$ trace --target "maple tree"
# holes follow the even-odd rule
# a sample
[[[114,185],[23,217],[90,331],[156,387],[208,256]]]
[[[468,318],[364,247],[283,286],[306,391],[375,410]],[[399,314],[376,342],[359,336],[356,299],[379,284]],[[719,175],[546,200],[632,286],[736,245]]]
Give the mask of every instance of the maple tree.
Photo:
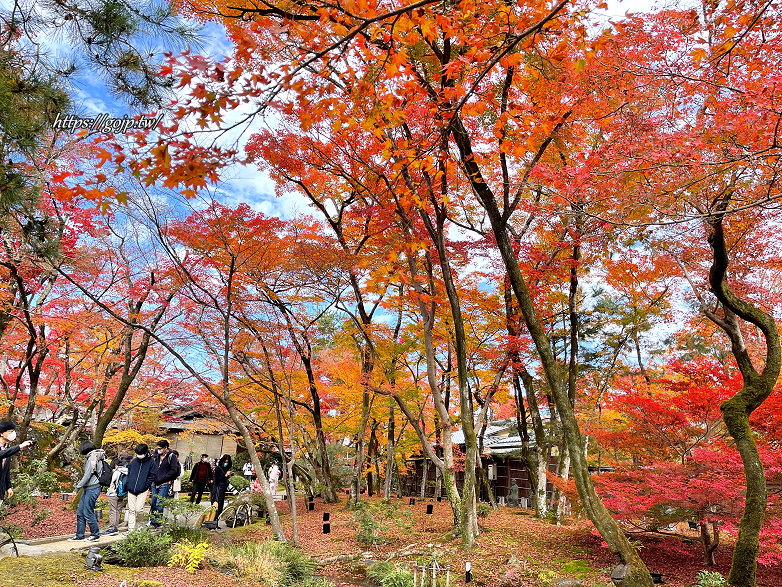
[[[740,373],[724,364],[701,357],[691,361],[672,361],[668,366],[666,378],[655,380],[652,385],[637,381],[628,381],[616,388],[606,400],[603,425],[590,432],[614,457],[609,461],[618,469],[598,476],[599,491],[606,497],[606,503],[630,525],[642,531],[691,537],[677,528],[667,529],[671,523],[690,522],[698,526],[706,564],[713,565],[722,530],[737,535],[744,502],[744,474],[740,456],[730,445],[730,437],[721,417],[720,405],[735,394],[742,386]],[[769,482],[778,483],[779,467],[778,437],[767,430],[759,439],[759,448]],[[763,526],[762,540],[767,545],[762,559],[765,564],[773,563],[781,555],[777,548],[767,546],[778,542],[777,526],[769,519]],[[771,503],[774,513],[779,506],[775,497]],[[774,410],[772,406],[765,406],[763,411]]]
[[[404,238],[383,241],[389,263],[378,268],[401,274],[423,321],[430,391],[441,394],[436,355],[432,351],[433,317],[447,300],[454,345],[461,418],[466,434],[468,459],[475,459],[468,358],[457,251],[446,230],[454,226],[480,233],[502,261],[518,312],[508,310],[509,336],[528,341],[543,374],[543,390],[551,400],[583,506],[621,562],[630,564],[628,583],[650,584],[641,560],[607,515],[592,488],[574,408],[578,389],[580,320],[577,295],[588,264],[606,263],[585,244],[591,234],[610,234],[610,225],[630,226],[632,237],[612,236],[599,244],[631,256],[639,248],[670,251],[665,242],[684,235],[665,223],[706,218],[712,235],[713,289],[721,303],[737,313],[723,283],[727,265],[724,224],[739,236],[758,219],[749,206],[773,201],[776,171],[773,104],[758,91],[758,79],[774,79],[766,58],[762,76],[754,48],[771,55],[778,41],[759,43],[776,16],[767,5],[741,4],[718,12],[669,11],[631,18],[592,36],[582,13],[564,6],[461,4],[443,7],[423,2],[392,7],[299,4],[295,13],[281,7],[194,2],[192,11],[224,22],[237,46],[234,62],[216,63],[194,54],[171,60],[163,72],[176,75],[191,94],[175,111],[183,121],[191,113],[202,128],[221,121],[224,111],[250,100],[260,112],[274,109],[295,123],[281,140],[265,132],[249,143],[248,158],[264,157],[275,172],[307,193],[339,234],[344,219],[354,223],[357,244],[374,232],[361,233],[361,227],[394,227]],[[131,164],[146,181],[180,185],[187,194],[218,178],[221,165],[239,156],[234,150],[205,148],[172,123],[164,139]],[[614,344],[614,364],[624,346],[632,342],[642,376],[652,379],[642,359],[640,335],[665,308],[664,291],[625,262],[613,264],[609,278],[624,282],[629,312],[615,318],[623,331]],[[369,414],[367,389],[375,357],[364,354],[362,416],[356,430],[358,464]],[[761,325],[769,345],[763,379],[774,380],[774,325],[748,309],[741,317]],[[752,584],[752,544],[743,556],[739,547],[732,582]],[[527,406],[533,414],[534,385],[524,385],[521,356],[513,359],[516,389],[527,388]],[[448,401],[434,397],[444,444],[452,417]],[[463,530],[469,545],[473,498],[467,482]],[[676,265],[669,257],[650,263],[649,273],[674,273]],[[535,247],[522,247],[517,235],[537,222]],[[723,314],[711,313],[729,327],[737,350],[740,332]],[[698,243],[682,237],[691,247],[690,257],[707,258]],[[704,30],[715,57],[705,62]],[[719,68],[730,59],[742,60],[747,66]],[[745,430],[741,434],[747,456],[753,451]],[[772,389],[765,382],[753,405]],[[432,448],[424,431],[419,432],[423,448]],[[365,350],[378,341],[362,334]],[[545,432],[533,425],[541,447]],[[567,318],[561,331],[554,313]],[[764,499],[748,500],[748,512]],[[748,386],[757,378],[747,369]],[[689,237],[700,236],[688,224]],[[549,255],[558,263],[539,261]]]

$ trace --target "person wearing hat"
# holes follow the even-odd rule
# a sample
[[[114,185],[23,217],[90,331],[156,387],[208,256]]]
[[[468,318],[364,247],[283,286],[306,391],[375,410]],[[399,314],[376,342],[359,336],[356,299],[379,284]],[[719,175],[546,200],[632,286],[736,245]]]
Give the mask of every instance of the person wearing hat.
[[[95,541],[100,539],[100,530],[95,511],[96,502],[101,492],[101,487],[99,479],[101,467],[110,465],[105,460],[105,451],[96,447],[90,440],[82,442],[78,451],[86,458],[83,477],[75,484],[75,491],[81,489],[82,493],[77,508],[77,515],[76,534],[68,541],[80,541],[84,540]],[[89,525],[91,536],[85,537],[86,525]]]
[[[34,444],[33,440],[27,440],[17,445],[9,447],[9,443],[13,442],[17,436],[14,423],[9,421],[0,421],[0,505],[6,497],[13,497],[13,491],[10,476],[10,471],[11,457]]]

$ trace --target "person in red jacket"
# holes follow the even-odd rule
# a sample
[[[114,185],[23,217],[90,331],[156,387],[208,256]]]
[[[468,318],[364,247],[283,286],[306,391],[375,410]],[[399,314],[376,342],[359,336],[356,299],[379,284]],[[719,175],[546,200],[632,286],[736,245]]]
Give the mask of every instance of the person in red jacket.
[[[209,462],[209,458],[207,454],[202,454],[201,459],[193,468],[190,475],[190,479],[192,486],[190,497],[190,502],[198,504],[200,503],[204,492],[213,479],[213,475],[212,468]]]

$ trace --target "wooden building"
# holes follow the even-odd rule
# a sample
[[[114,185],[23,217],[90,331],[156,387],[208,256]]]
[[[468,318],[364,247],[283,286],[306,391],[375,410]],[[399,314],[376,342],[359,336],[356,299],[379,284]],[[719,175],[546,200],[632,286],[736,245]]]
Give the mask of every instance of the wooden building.
[[[515,428],[515,421],[493,422],[484,433],[483,448],[480,458],[480,466],[485,470],[496,499],[503,504],[509,495],[514,479],[519,489],[519,497],[522,506],[528,507],[530,503],[531,484],[528,471],[521,458],[522,441]],[[435,497],[438,489],[437,471],[430,460],[420,455],[408,459],[408,473],[401,478],[403,491],[406,495],[421,496],[421,488],[425,476],[425,497]],[[460,430],[451,434],[454,445],[464,452],[464,437]],[[557,447],[553,447],[549,460],[549,471],[556,472],[557,466]],[[479,501],[488,501],[488,494],[479,479]],[[464,475],[463,471],[456,471],[457,486],[462,487]],[[547,482],[547,496],[551,496],[553,485]]]
[[[238,433],[221,421],[213,418],[207,417],[194,409],[180,409],[164,412],[164,421],[159,425],[170,444],[170,449],[179,451],[180,459],[184,462],[189,456],[193,462],[197,462],[201,454],[207,454],[210,458],[217,459],[224,454],[235,456],[238,451]]]

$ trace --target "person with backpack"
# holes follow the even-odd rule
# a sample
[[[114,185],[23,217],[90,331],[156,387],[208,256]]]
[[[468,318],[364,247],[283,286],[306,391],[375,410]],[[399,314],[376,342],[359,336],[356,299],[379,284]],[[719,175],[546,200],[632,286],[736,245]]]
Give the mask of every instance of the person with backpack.
[[[121,508],[127,495],[127,481],[128,465],[131,458],[127,455],[123,455],[118,461],[113,473],[111,481],[106,491],[106,495],[109,503],[109,527],[102,533],[105,535],[115,535],[119,532],[118,527]]]
[[[142,443],[135,447],[135,457],[131,459],[127,467],[127,477],[125,481],[125,488],[127,492],[128,524],[128,532],[134,531],[136,525],[137,514],[143,510],[148,492],[155,480],[155,461],[149,453],[149,448],[147,444]]]
[[[76,534],[67,540],[74,541],[81,541],[85,540],[96,541],[100,539],[100,530],[95,511],[96,502],[101,492],[101,486],[102,482],[109,485],[112,473],[110,466],[105,460],[105,451],[99,449],[90,441],[85,441],[80,446],[80,454],[87,457],[82,478],[75,485],[76,490],[82,490],[77,510]],[[87,539],[85,532],[88,524],[91,534]]]
[[[176,456],[173,452],[169,450],[169,442],[164,439],[157,443],[158,448],[153,458],[155,462],[155,480],[151,488],[150,520],[148,525],[154,528],[158,528],[162,525],[163,513],[163,505],[162,500],[172,497],[171,490],[173,482],[180,474],[180,465]]]

